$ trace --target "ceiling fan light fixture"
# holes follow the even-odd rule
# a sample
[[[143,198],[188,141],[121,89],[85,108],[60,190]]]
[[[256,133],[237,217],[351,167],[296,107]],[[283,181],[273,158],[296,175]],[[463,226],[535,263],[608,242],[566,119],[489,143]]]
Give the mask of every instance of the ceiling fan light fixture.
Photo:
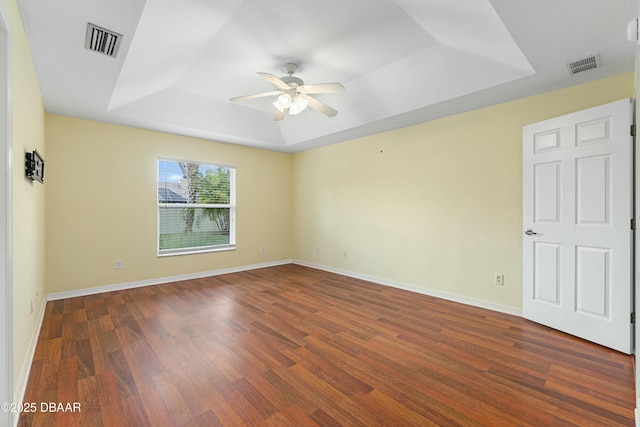
[[[289,114],[294,115],[296,115],[302,112],[308,106],[308,102],[305,98],[305,97],[298,95],[297,94],[291,103],[291,104],[289,108]]]
[[[289,95],[287,94],[281,94],[273,104],[280,112],[282,112],[291,106],[291,99]]]
[[[337,114],[336,110],[318,100],[312,96],[312,94],[333,93],[341,93],[345,90],[343,85],[337,82],[307,85],[300,79],[292,75],[297,70],[298,66],[293,63],[286,63],[284,68],[288,75],[284,77],[280,78],[265,72],[257,72],[258,75],[276,86],[277,90],[250,95],[231,98],[228,101],[233,102],[271,96],[277,96],[277,99],[271,104],[276,108],[276,112],[274,116],[274,121],[280,121],[284,119],[286,115],[298,115],[309,106],[313,109],[329,117],[333,117]]]

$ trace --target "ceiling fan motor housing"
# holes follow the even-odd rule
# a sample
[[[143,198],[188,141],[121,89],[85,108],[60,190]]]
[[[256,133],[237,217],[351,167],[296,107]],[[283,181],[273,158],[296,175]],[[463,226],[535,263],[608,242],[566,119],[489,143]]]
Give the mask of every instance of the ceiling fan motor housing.
[[[288,75],[290,76],[281,77],[280,80],[290,85],[293,84],[291,83],[298,85],[296,86],[300,86],[304,85],[304,81],[299,78]]]
[[[297,64],[293,63],[287,63],[283,65],[284,71],[289,75],[279,79],[290,85],[293,83],[298,86],[304,85],[304,82],[300,79],[296,77],[293,77],[293,75],[297,70],[299,68]]]

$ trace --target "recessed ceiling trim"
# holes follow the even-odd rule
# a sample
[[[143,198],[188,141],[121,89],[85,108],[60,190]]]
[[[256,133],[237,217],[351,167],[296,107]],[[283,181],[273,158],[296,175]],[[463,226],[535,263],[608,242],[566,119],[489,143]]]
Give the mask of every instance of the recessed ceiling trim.
[[[106,29],[91,23],[87,23],[87,29],[85,39],[85,48],[111,57],[115,58],[118,52],[122,36],[121,34]]]
[[[589,0],[590,6],[580,11],[579,24],[566,31],[566,23],[577,21],[574,2],[520,2],[516,9],[504,0],[407,0],[298,2],[289,0],[274,0],[266,7],[264,2],[239,0],[218,1],[124,0],[67,2],[18,0],[45,108],[52,113],[282,151],[294,152],[410,125],[632,71],[635,64],[636,43],[627,42],[624,31],[637,14],[626,1]],[[263,79],[252,78],[256,71],[285,75],[278,71],[282,63],[294,60],[303,65],[305,82],[342,81],[348,88],[348,96],[318,95],[319,101],[328,103],[340,113],[330,120],[312,111],[274,124],[272,99],[264,98],[233,105],[228,98],[245,93],[260,93],[273,88]],[[89,22],[124,35],[115,61],[97,57],[116,50],[95,53],[82,48],[82,31]],[[598,54],[602,63],[597,69],[569,76],[567,61]]]
[[[570,75],[573,75],[582,72],[597,68],[600,66],[600,62],[599,55],[591,55],[591,56],[577,60],[567,62],[567,67]]]

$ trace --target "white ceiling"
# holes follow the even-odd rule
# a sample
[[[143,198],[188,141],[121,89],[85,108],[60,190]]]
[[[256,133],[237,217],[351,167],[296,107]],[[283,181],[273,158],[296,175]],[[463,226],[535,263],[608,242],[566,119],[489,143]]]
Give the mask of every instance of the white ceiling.
[[[638,0],[203,0],[18,0],[47,112],[288,152],[294,152],[424,121],[633,70],[636,44],[627,40],[627,23],[638,16]],[[307,83],[342,82],[346,93],[313,95],[340,112],[331,119],[310,108],[280,122],[273,121],[273,98],[262,98],[232,104],[231,97],[275,90],[273,85],[255,74],[259,71],[284,76],[283,63],[294,62],[301,65],[296,75]],[[88,21],[123,35],[122,44],[116,59],[83,48]],[[598,53],[602,67],[570,76],[565,63]]]

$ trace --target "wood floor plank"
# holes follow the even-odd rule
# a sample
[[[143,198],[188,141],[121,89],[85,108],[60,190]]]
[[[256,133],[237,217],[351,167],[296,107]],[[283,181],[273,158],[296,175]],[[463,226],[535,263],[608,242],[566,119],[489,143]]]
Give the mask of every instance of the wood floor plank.
[[[291,406],[284,409],[267,420],[268,426],[279,427],[314,427],[318,425],[311,417],[300,408],[295,406]]]
[[[48,302],[23,401],[37,403],[38,412],[21,414],[19,426],[168,426],[430,426],[633,426],[635,401],[634,358],[517,317],[384,286],[293,264]],[[81,412],[39,410],[42,403],[80,403]]]
[[[147,419],[152,427],[157,427],[155,426],[164,427],[173,427],[176,425],[173,420],[166,405],[160,393],[156,388],[146,390],[140,394],[140,401],[144,410]]]
[[[74,357],[71,357],[62,359],[58,383],[58,390],[56,402],[67,403],[80,402],[79,396],[78,379],[78,359]],[[62,411],[56,419],[56,424],[66,426],[80,426],[80,417],[75,413],[71,411]]]
[[[274,370],[277,374],[292,386],[303,394],[305,398],[311,401],[320,409],[341,425],[363,426],[372,425],[377,425],[371,421],[371,415],[366,411],[353,411],[354,402],[322,379],[315,376],[311,372],[299,365],[295,365],[291,367]]]
[[[126,424],[139,427],[155,427],[155,425],[150,423],[149,419],[147,418],[142,401],[139,395],[132,395],[122,400],[123,413],[127,415]]]
[[[417,412],[412,410],[398,400],[393,398],[375,388],[372,392],[365,394],[356,396],[357,401],[365,408],[378,414],[382,414],[380,425],[399,425],[422,426],[437,426],[436,422],[425,417]]]
[[[79,395],[78,402],[81,403],[81,425],[100,426],[104,425],[98,387],[98,382],[96,376],[92,376],[78,380],[78,391]]]
[[[154,380],[164,403],[173,422],[177,425],[181,424],[191,419],[192,414],[189,411],[189,405],[185,398],[181,393],[170,372],[166,372],[155,376]]]
[[[103,422],[105,426],[126,425],[131,418],[133,418],[132,414],[124,413],[122,402],[118,393],[118,388],[116,379],[113,371],[106,371],[96,375],[97,381],[97,388]]]

